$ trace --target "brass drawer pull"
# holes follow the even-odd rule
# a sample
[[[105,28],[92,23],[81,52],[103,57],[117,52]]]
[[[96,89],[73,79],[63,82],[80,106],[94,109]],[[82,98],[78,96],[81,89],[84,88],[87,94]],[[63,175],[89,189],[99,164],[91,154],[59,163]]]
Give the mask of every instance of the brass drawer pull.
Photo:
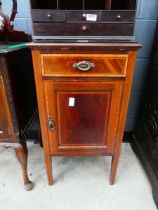
[[[53,116],[48,116],[48,128],[53,131],[55,130],[55,123],[52,117]]]
[[[73,68],[76,69],[80,70],[81,71],[89,71],[89,70],[94,68],[96,65],[95,64],[88,61],[81,61],[77,63],[75,63],[73,64]]]

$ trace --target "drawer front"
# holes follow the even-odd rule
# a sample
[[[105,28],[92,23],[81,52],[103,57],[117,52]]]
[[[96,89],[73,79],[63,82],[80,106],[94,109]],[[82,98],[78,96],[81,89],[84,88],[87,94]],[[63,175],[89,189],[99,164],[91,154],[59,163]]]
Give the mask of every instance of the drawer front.
[[[88,76],[92,77],[101,76],[124,77],[126,74],[126,70],[128,59],[128,55],[112,55],[106,54],[108,55],[98,54],[93,55],[91,54],[56,54],[52,55],[46,54],[42,54],[41,57],[43,69],[43,75],[47,76],[46,75],[70,77],[73,76],[82,76],[80,77]]]
[[[60,11],[48,10],[41,10],[35,9],[37,10],[32,10],[32,16],[33,22],[65,22],[66,20],[66,16],[65,12]]]
[[[134,22],[135,18],[135,11],[105,11],[101,13],[101,21],[104,22]]]
[[[83,11],[58,11],[46,9],[45,10],[35,9],[33,10],[32,11],[32,16],[33,22],[64,22],[66,21],[70,23],[73,22],[80,22],[84,23],[85,22],[134,22],[135,18],[135,11],[91,11],[87,10]]]
[[[102,14],[98,11],[99,12],[93,11],[70,11],[72,12],[67,12],[67,22],[71,22],[69,23],[74,22],[100,22],[101,20],[101,15],[99,14]],[[91,18],[90,16],[91,14],[92,16]],[[88,14],[89,16],[87,16]],[[96,21],[95,19],[96,17]]]
[[[35,23],[33,24],[34,32],[34,36],[80,36],[133,36],[134,27],[134,23],[115,23],[113,24],[109,23],[105,24],[85,23],[73,23],[64,24],[54,23]]]

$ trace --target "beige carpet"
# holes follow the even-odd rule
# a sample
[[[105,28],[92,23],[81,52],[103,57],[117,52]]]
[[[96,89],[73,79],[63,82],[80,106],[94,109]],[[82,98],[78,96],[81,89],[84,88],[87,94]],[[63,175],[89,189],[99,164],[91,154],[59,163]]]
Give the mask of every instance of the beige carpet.
[[[39,145],[35,145],[29,142],[29,172],[31,180],[35,183],[35,188],[30,192],[23,191],[21,172],[19,165],[18,165],[12,149],[6,149],[0,148],[0,210],[155,210],[157,209],[152,198],[151,189],[150,185],[141,165],[132,151],[130,145],[126,143],[123,146],[117,176],[116,183],[113,187],[108,184],[111,157],[57,157],[53,159],[54,178],[55,182],[53,186],[48,186],[45,169],[42,150]]]

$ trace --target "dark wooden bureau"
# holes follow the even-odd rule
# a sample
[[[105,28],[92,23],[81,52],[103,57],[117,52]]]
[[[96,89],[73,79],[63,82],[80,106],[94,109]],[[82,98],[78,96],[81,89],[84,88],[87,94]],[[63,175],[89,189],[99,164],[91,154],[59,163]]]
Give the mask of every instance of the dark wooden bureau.
[[[78,0],[76,1],[72,0],[66,1],[68,0],[44,0],[46,1],[38,0],[30,0],[30,4],[32,17],[33,35],[33,40],[37,42],[40,41],[48,41],[53,39],[57,39],[61,40],[65,39],[69,40],[76,39],[99,39],[103,40],[104,39],[129,40],[133,39],[134,26],[135,22],[136,4],[136,0]]]
[[[0,147],[11,147],[15,149],[16,155],[21,165],[24,182],[24,186],[25,190],[31,190],[33,187],[33,183],[29,179],[27,173],[27,156],[26,135],[29,129],[31,124],[36,116],[37,112],[37,105],[35,91],[33,74],[31,56],[30,50],[23,44],[1,45],[0,48]]]

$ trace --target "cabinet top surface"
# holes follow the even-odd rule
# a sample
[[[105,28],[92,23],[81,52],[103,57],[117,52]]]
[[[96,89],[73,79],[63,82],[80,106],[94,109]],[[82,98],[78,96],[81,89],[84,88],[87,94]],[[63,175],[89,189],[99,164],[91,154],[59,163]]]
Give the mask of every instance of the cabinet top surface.
[[[141,48],[142,46],[142,45],[136,42],[113,42],[95,43],[73,43],[60,43],[62,42],[56,43],[39,43],[32,42],[27,44],[27,46],[31,48],[33,50],[52,50],[57,48],[60,49],[68,49],[66,50],[76,49],[85,50],[83,49],[90,50],[97,50],[101,49],[110,50],[137,50]]]

